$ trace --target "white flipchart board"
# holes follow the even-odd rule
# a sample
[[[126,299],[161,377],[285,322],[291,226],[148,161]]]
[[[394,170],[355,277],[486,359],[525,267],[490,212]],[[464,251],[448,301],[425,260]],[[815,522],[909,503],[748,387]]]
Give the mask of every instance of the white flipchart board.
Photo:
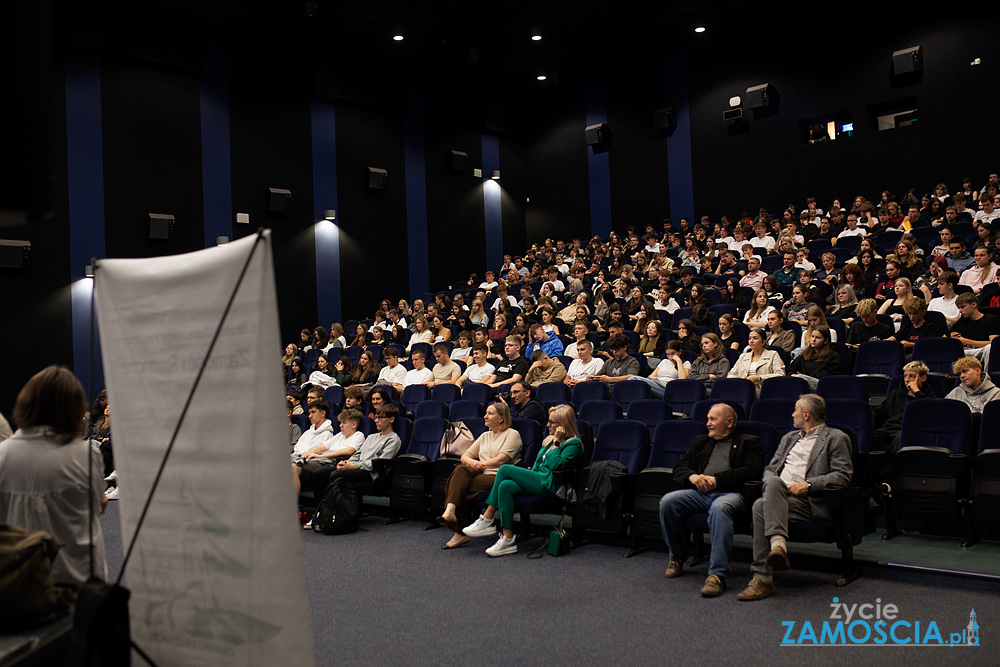
[[[301,541],[288,460],[286,416],[278,357],[281,349],[270,237],[267,232],[223,246],[172,257],[100,260],[95,277],[95,297],[112,419],[124,548],[131,541],[144,502],[208,347],[247,259],[252,258],[167,463],[126,572],[126,586],[131,590],[130,613],[132,637],[160,665],[313,665],[313,649]]]

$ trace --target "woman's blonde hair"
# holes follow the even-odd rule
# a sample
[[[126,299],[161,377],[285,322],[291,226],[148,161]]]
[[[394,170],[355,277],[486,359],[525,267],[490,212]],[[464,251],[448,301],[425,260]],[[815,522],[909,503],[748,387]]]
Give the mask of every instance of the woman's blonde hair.
[[[574,410],[570,405],[564,404],[560,404],[549,409],[549,419],[554,422],[563,427],[568,436],[573,437],[579,437],[579,433],[577,425],[576,414]]]

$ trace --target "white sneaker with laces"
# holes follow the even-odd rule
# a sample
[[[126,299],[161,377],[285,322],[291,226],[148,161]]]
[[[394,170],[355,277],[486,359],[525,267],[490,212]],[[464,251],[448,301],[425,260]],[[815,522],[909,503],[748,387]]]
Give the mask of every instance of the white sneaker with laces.
[[[509,538],[502,534],[501,535],[497,542],[491,547],[486,550],[486,554],[492,557],[497,557],[517,553],[516,538],[512,536]]]
[[[313,528],[313,521],[311,518],[310,520],[301,526],[305,530],[312,530]]]
[[[106,482],[115,482],[115,484],[118,480],[118,476],[116,468],[110,475],[104,478],[105,483]]]
[[[119,500],[119,487],[115,486],[106,490],[105,495],[108,500]]]
[[[472,537],[479,537],[488,536],[496,533],[495,519],[487,519],[482,515],[472,524],[461,531],[467,536]]]

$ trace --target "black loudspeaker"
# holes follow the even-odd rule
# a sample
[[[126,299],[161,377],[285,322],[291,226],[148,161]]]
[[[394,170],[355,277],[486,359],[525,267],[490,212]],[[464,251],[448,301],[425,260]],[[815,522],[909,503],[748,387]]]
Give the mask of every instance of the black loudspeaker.
[[[27,266],[31,245],[29,241],[0,239],[0,269],[22,269]]]
[[[368,167],[366,170],[366,182],[368,190],[379,191],[383,189],[387,179],[387,171],[384,169],[372,167]]]
[[[922,47],[916,46],[893,52],[893,70],[896,75],[914,73],[923,71],[922,53]]]
[[[612,135],[611,128],[605,123],[591,125],[586,127],[585,134],[588,146],[592,147],[594,153],[600,153],[610,150],[612,143]]]
[[[454,171],[463,171],[468,161],[468,154],[464,152],[455,150],[450,150],[450,168]]]
[[[751,109],[766,108],[771,106],[774,98],[774,88],[768,83],[758,85],[748,88],[745,96],[747,107]]]
[[[671,106],[654,111],[653,122],[653,126],[655,130],[671,130],[677,127],[676,113],[675,108]]]
[[[267,205],[268,211],[274,213],[282,213],[287,211],[290,204],[291,194],[290,190],[277,188],[269,188],[268,194]]]
[[[609,126],[605,123],[591,125],[586,127],[585,132],[587,143],[590,146],[598,145],[609,141],[611,135]]]
[[[171,238],[175,223],[175,216],[167,214],[159,214],[149,213],[149,238],[157,240],[170,240]]]
[[[725,121],[733,121],[742,119],[743,115],[743,109],[738,107],[739,108],[734,108],[728,109],[723,112],[723,117]]]

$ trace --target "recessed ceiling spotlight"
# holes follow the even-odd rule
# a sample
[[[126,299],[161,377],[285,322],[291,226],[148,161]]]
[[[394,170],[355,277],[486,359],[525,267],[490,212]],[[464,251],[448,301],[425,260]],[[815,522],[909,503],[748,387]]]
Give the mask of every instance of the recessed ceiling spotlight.
[[[695,32],[698,33],[702,33],[706,31],[706,28],[703,26],[698,26],[695,28]]]
[[[545,74],[540,73],[536,76],[536,80],[541,81],[545,81],[547,78]]]
[[[397,34],[393,36],[393,40],[398,42],[404,40],[404,36],[401,34]]]
[[[542,36],[541,31],[539,27],[532,27],[530,32],[532,41],[542,41]]]

